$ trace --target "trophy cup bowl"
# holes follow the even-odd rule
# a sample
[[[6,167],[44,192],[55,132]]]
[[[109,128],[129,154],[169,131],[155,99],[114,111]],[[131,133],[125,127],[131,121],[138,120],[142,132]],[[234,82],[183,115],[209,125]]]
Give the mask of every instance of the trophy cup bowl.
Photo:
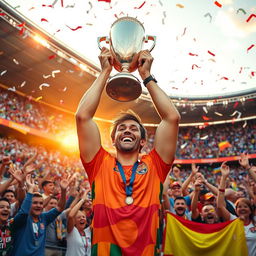
[[[148,51],[152,51],[155,45],[156,37],[154,36],[145,36],[145,31],[144,27],[141,22],[136,19],[131,17],[123,17],[116,20],[112,25],[110,31],[110,37],[98,37],[98,45],[101,50],[101,42],[105,41],[105,43],[110,44],[110,51],[114,59],[113,66],[120,73],[118,73],[110,78],[107,83],[106,90],[107,94],[113,99],[118,101],[125,102],[134,100],[140,96],[142,91],[141,85],[139,79],[130,73],[137,69],[137,65],[139,53],[142,49],[144,43],[148,43],[149,39],[154,42]]]

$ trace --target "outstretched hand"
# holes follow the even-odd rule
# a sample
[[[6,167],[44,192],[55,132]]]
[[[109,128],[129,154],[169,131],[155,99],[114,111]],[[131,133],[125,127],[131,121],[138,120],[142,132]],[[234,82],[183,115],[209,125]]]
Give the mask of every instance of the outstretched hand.
[[[228,162],[223,162],[221,166],[221,170],[222,176],[227,177],[229,176],[230,170],[229,166],[226,164]]]
[[[250,167],[249,162],[248,155],[244,153],[241,153],[240,157],[242,157],[239,159],[239,163],[242,167],[246,168],[249,168]]]

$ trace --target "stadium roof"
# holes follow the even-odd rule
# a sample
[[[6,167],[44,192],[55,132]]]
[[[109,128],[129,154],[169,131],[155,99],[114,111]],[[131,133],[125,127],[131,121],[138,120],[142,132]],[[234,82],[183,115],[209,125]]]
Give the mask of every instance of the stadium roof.
[[[7,87],[11,90],[23,93],[35,99],[69,111],[74,112],[82,95],[89,87],[99,72],[99,68],[94,64],[62,43],[43,31],[36,25],[17,12],[1,2],[0,31],[1,42],[0,43],[0,82],[3,87]],[[250,89],[231,94],[227,97],[219,96],[206,100],[194,96],[194,100],[177,96],[175,102],[182,116],[182,123],[200,122],[203,123],[215,121],[245,118],[255,118],[255,111],[256,107],[255,100],[256,95],[254,90]],[[141,116],[144,122],[156,124],[159,122],[159,118],[153,107],[152,103],[146,94],[143,94],[141,98],[135,101],[126,103],[121,103],[111,100],[104,92],[101,103],[97,112],[97,117],[108,120],[112,119],[120,110],[131,108]]]

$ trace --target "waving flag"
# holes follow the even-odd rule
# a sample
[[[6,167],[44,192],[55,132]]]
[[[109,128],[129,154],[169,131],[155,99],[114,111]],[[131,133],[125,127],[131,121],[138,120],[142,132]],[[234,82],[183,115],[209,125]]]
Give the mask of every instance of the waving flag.
[[[223,141],[218,144],[220,152],[221,150],[222,152],[225,148],[232,147],[232,145],[227,141]]]
[[[239,219],[222,223],[214,224],[205,224],[189,221],[168,212],[166,218],[166,226],[164,240],[164,245],[163,247],[165,256],[183,256],[187,255],[192,256],[205,255],[209,256],[224,255],[230,255],[235,256],[248,255],[243,222]]]

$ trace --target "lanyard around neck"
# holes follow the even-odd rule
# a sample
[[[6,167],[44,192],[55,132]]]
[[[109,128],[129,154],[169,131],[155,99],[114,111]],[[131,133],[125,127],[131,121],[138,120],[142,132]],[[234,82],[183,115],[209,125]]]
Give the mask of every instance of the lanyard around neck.
[[[123,181],[125,185],[125,188],[126,196],[130,196],[132,195],[133,185],[135,178],[137,168],[139,163],[138,161],[133,165],[132,170],[132,174],[131,176],[129,185],[127,185],[127,181],[125,175],[122,165],[117,161],[117,165]]]

